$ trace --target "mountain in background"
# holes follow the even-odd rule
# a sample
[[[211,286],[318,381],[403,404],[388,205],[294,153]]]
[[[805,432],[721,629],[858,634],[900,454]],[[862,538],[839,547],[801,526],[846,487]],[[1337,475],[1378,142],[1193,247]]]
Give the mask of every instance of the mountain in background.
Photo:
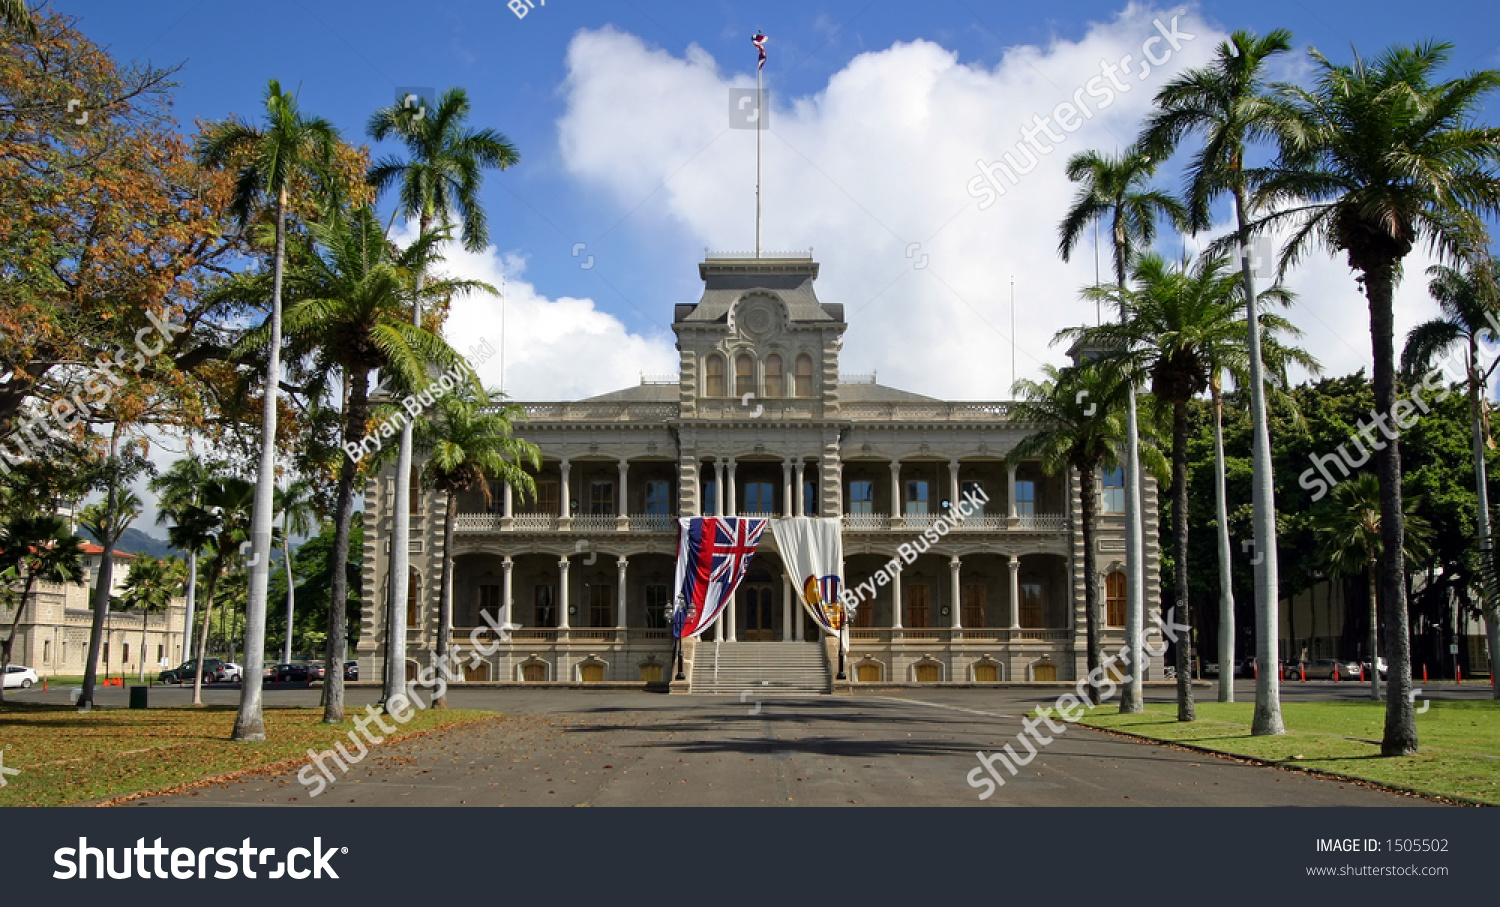
[[[166,541],[155,537],[135,528],[127,528],[114,550],[121,553],[150,555],[154,557],[181,556],[182,552],[175,549]],[[98,541],[87,528],[80,526],[78,530],[81,536],[97,543]]]

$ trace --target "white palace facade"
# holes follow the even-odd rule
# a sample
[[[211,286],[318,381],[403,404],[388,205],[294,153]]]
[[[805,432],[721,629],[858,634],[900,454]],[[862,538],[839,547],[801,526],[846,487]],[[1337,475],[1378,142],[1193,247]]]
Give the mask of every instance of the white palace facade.
[[[673,642],[664,618],[673,578],[677,516],[837,516],[843,521],[846,588],[872,577],[964,493],[981,488],[989,502],[863,603],[851,632],[848,683],[876,685],[1072,681],[1086,674],[1079,489],[1100,495],[1103,508],[1097,542],[1108,651],[1123,644],[1124,542],[1119,473],[1080,478],[1010,454],[1033,427],[1012,421],[1008,402],[948,402],[880,385],[873,376],[840,375],[844,306],[819,302],[813,288],[820,266],[809,257],[710,257],[698,266],[706,288],[699,302],[676,305],[673,322],[680,358],[679,374],[577,402],[529,402],[516,434],[539,445],[543,456],[534,500],[498,487],[488,508],[478,492],[461,496],[454,542],[454,642],[465,650],[487,611],[496,622],[520,625],[506,641],[480,629],[488,655],[468,662],[461,683],[653,685],[671,679]],[[768,529],[740,590],[718,625],[687,649],[688,679],[672,688],[724,692],[763,682],[793,690],[832,690],[835,650],[801,609]],[[442,494],[415,492],[411,508],[407,675],[434,661],[445,503]],[[389,467],[366,484],[363,627],[357,650],[362,678],[381,677],[395,472]],[[1145,486],[1148,606],[1159,600],[1155,484]]]

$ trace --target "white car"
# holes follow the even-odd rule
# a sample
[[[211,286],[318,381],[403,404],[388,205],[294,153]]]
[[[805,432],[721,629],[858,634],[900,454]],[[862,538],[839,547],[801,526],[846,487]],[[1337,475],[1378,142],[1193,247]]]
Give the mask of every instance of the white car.
[[[218,670],[215,676],[215,680],[219,682],[239,682],[242,678],[242,669],[240,665],[230,662],[225,662]]]
[[[34,669],[20,665],[12,664],[7,667],[3,685],[5,689],[16,688],[26,689],[41,681]]]

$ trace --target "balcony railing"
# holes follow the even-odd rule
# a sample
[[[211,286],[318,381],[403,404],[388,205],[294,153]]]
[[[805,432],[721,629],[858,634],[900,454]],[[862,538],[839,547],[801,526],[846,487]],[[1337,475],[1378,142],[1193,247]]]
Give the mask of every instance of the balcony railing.
[[[954,628],[950,627],[904,628],[886,628],[853,628],[849,630],[851,641],[855,643],[926,642],[958,641],[997,642],[1065,641],[1071,638],[1073,631],[1065,629],[1015,628]]]
[[[522,403],[522,407],[531,422],[663,422],[678,418],[681,409],[674,403],[633,402],[625,403],[573,402],[569,403]]]
[[[1017,530],[1045,532],[1060,531],[1067,529],[1067,517],[1063,514],[1034,514],[1030,515],[1018,516]]]
[[[629,527],[632,532],[670,532],[675,530],[677,525],[677,518],[670,515],[644,514],[632,514],[629,518]]]
[[[617,526],[617,517],[612,514],[586,514],[573,517],[571,523],[573,532],[603,532],[614,531]]]
[[[455,532],[494,532],[499,530],[501,517],[496,514],[481,513],[467,514],[460,514],[456,517]]]
[[[514,526],[516,531],[556,531],[558,524],[559,517],[553,514],[533,513],[522,513],[514,516]]]
[[[883,531],[890,529],[890,516],[886,514],[844,514],[844,527],[846,531]]]
[[[982,421],[988,422],[1003,421],[1009,418],[1010,404],[1006,402],[928,403],[914,403],[845,403],[840,405],[840,416],[857,421],[923,421],[927,422]]]

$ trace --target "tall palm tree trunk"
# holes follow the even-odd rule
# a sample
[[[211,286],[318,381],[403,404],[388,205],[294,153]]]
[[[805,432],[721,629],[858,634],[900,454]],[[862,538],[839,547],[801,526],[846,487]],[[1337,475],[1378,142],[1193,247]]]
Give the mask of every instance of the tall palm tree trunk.
[[[294,601],[295,597],[293,572],[292,571],[288,529],[284,525],[283,553],[284,564],[288,587],[287,598],[286,634],[283,649],[283,663],[289,663],[291,659],[293,636]]]
[[[1368,643],[1370,668],[1370,699],[1378,701],[1380,697],[1378,661],[1378,600],[1377,563],[1372,560],[1367,569],[1369,603],[1368,607],[1370,624],[1368,634]]]
[[[197,706],[202,705],[202,676],[206,657],[214,600],[214,594],[223,562],[222,556],[216,556],[212,563],[206,591],[203,613],[203,626],[201,632],[194,675],[193,705]]]
[[[1089,694],[1092,704],[1101,703],[1100,683],[1094,679],[1100,676],[1094,672],[1103,664],[1102,642],[1099,636],[1099,582],[1094,537],[1097,526],[1097,510],[1093,479],[1098,467],[1098,463],[1084,463],[1077,466],[1080,477],[1080,499],[1084,547],[1083,564],[1087,651],[1086,656],[1089,675]]]
[[[113,569],[114,551],[113,528],[119,514],[119,486],[118,441],[120,428],[117,423],[111,431],[110,449],[111,471],[107,493],[105,533],[99,540],[102,549],[99,568],[91,603],[93,612],[86,666],[77,707],[79,711],[90,711],[93,706],[93,695],[97,677],[97,665],[103,641],[104,622],[108,611]]]
[[[1375,452],[1376,474],[1379,481],[1383,556],[1381,584],[1381,606],[1388,650],[1388,694],[1382,753],[1386,756],[1411,755],[1419,750],[1413,703],[1409,694],[1412,685],[1409,626],[1404,575],[1405,550],[1399,438],[1390,438]],[[1394,325],[1393,302],[1396,261],[1383,259],[1362,268],[1371,321],[1375,412],[1393,413],[1396,397],[1396,363],[1393,342]]]
[[[245,741],[261,741],[266,739],[262,705],[263,670],[267,608],[267,591],[270,568],[274,514],[277,409],[280,374],[282,291],[285,251],[287,191],[283,186],[277,200],[271,324],[264,401],[258,476],[253,505],[251,533],[252,551],[245,614],[243,667],[239,710],[231,739]]]
[[[1182,627],[1175,646],[1175,656],[1177,677],[1178,721],[1196,721],[1193,697],[1191,668],[1193,635],[1188,574],[1189,534],[1187,472],[1188,419],[1186,401],[1175,401],[1173,405],[1172,471],[1173,475],[1173,525],[1175,568],[1175,622]]]
[[[458,494],[450,489],[446,494],[446,498],[438,616],[438,630],[436,644],[436,659],[440,666],[447,665],[451,638],[453,580],[453,563],[452,550],[454,529],[458,512]],[[446,708],[446,684],[438,686],[445,692],[431,702],[433,708]]]
[[[1138,409],[1134,382],[1126,390],[1126,448],[1124,460],[1125,504],[1125,540],[1127,571],[1127,594],[1126,639],[1130,669],[1121,698],[1120,713],[1140,713],[1144,711],[1142,685],[1144,672],[1143,651],[1145,582],[1143,508],[1139,442]],[[1114,262],[1116,281],[1121,300],[1125,297],[1128,242],[1118,210],[1112,228],[1114,247]]]
[[[190,551],[187,556],[187,568],[188,572],[186,596],[186,607],[182,640],[182,660],[186,661],[190,657],[195,613],[197,578],[197,551]]]
[[[393,531],[391,541],[386,622],[387,652],[382,700],[388,702],[393,696],[404,693],[407,640],[407,617],[409,588],[410,508],[413,443],[413,420],[409,415],[403,421],[398,450]],[[421,295],[425,276],[419,272],[416,278],[416,293],[413,299],[413,325],[421,327]],[[431,217],[424,211],[419,220],[419,239],[425,237],[430,227]]]
[[[1497,576],[1488,506],[1486,445],[1485,440],[1483,402],[1484,384],[1478,372],[1476,336],[1471,332],[1469,338],[1469,365],[1468,386],[1471,415],[1472,440],[1476,493],[1476,525],[1479,542],[1480,574],[1483,579],[1481,603],[1487,638],[1491,674],[1493,679],[1500,656],[1500,608],[1500,581]],[[1500,683],[1492,683],[1492,694],[1495,699],[1500,700]]]
[[[324,690],[324,723],[336,724],[344,722],[344,696],[343,663],[346,657],[347,633],[347,617],[346,610],[348,591],[347,563],[350,544],[354,483],[359,465],[346,453],[342,460],[335,509],[335,532],[333,545]],[[368,404],[368,373],[354,368],[346,378],[349,388],[344,435],[345,443],[356,442],[364,433]]]
[[[1256,683],[1256,703],[1252,725],[1252,735],[1277,735],[1286,733],[1281,711],[1278,673],[1279,599],[1278,546],[1272,468],[1257,299],[1250,257],[1249,205],[1244,185],[1237,185],[1234,192],[1242,277],[1245,289],[1248,328],[1247,353],[1251,395],[1252,439],[1252,492],[1254,548],[1254,574],[1257,676]]]
[[[142,622],[142,638],[139,653],[139,665],[138,682],[145,683],[145,665],[147,645],[147,627],[149,615],[147,611],[142,610],[141,614]]]
[[[1218,656],[1219,670],[1218,702],[1233,702],[1236,658],[1235,645],[1235,607],[1232,580],[1232,560],[1227,510],[1226,469],[1223,436],[1223,399],[1217,369],[1211,385],[1213,416],[1213,434],[1215,453],[1215,495],[1220,596],[1219,601]]]

